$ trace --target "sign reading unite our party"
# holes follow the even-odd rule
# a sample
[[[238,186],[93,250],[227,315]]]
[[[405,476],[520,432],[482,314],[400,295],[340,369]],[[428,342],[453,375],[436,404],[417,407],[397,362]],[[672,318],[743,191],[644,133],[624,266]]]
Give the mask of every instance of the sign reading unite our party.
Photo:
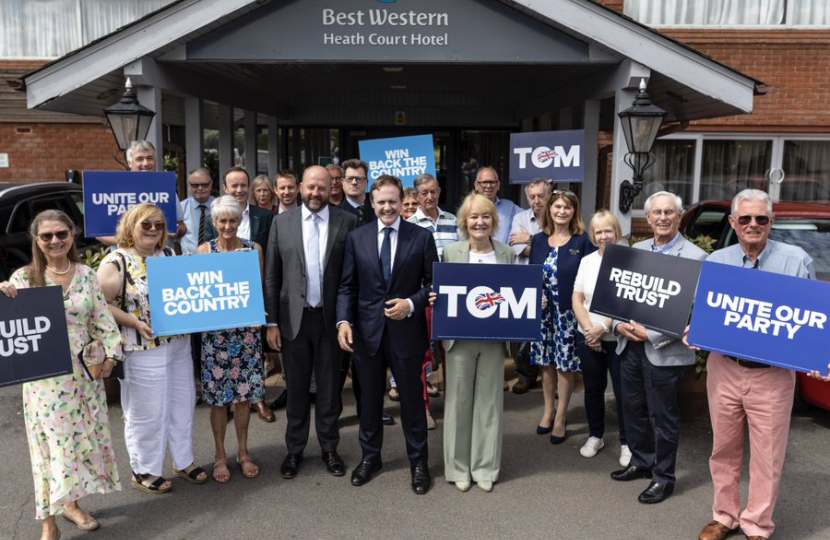
[[[368,186],[381,175],[390,175],[398,177],[402,182],[404,187],[412,187],[414,179],[421,174],[428,173],[436,177],[434,149],[432,134],[415,136],[381,139],[365,140],[359,141],[359,150],[360,158],[368,164]]]
[[[510,183],[526,183],[537,177],[551,179],[557,182],[584,182],[584,173],[583,152],[585,137],[584,130],[561,130],[558,131],[514,133],[510,135]]]
[[[173,257],[153,257],[147,259],[147,275],[149,291],[151,322],[155,335],[168,335],[260,325],[266,323],[258,253],[253,250],[232,252],[204,254]]]
[[[541,301],[542,267],[537,265],[434,263],[433,288],[437,295],[432,314],[433,321],[432,338],[437,340],[442,339],[512,341],[538,341],[541,336]]]
[[[688,337],[689,342],[703,349],[805,372],[816,370],[826,373],[828,359],[827,349],[830,338],[828,330],[828,315],[830,311],[830,284],[823,282],[712,262],[703,262]]]
[[[0,293],[0,387],[38,380],[72,373],[73,369],[61,287],[49,286],[19,289],[17,297],[12,299]]]
[[[176,214],[175,173],[146,171],[139,172],[127,171],[83,171],[84,216],[85,234],[89,237],[114,235],[119,218],[127,209],[140,203],[151,203],[159,206],[165,217],[169,232],[173,233],[176,229]]]
[[[633,320],[646,327],[674,337],[682,337],[689,318],[701,262],[618,245],[608,245],[605,249],[591,305],[591,311],[623,321]]]

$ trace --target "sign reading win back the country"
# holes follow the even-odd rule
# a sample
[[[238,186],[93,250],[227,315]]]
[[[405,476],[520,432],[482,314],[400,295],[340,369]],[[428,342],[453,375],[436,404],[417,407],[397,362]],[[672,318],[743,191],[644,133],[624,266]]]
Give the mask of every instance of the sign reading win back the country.
[[[402,182],[404,187],[412,187],[414,179],[421,174],[428,173],[436,177],[434,149],[432,134],[415,136],[381,139],[365,140],[359,141],[359,150],[360,158],[368,164],[368,185],[371,186],[372,182],[382,175],[390,175],[398,177]]]
[[[538,341],[541,337],[541,300],[542,268],[537,265],[434,263],[433,289],[438,295],[433,307],[432,339],[443,339],[513,341]]]
[[[146,260],[150,303],[151,325],[156,335],[168,335],[260,325],[265,323],[264,308],[258,253],[253,250],[205,254],[176,257],[151,257]]]
[[[701,262],[618,245],[608,245],[605,249],[591,305],[591,311],[623,321],[633,320],[646,327],[677,338],[681,338],[689,319]]]
[[[551,179],[557,182],[583,182],[584,178],[583,152],[585,136],[584,130],[561,130],[558,131],[515,133],[510,135],[510,183],[526,183],[537,177]]]
[[[62,292],[58,286],[18,289],[17,298],[8,298],[0,293],[0,387],[38,380],[72,373],[73,369]]]
[[[814,370],[826,373],[828,360],[827,351],[830,335],[827,329],[830,312],[830,284],[822,282],[751,269],[747,269],[713,262],[703,262],[689,332],[688,341],[695,346],[727,355],[806,372]]]

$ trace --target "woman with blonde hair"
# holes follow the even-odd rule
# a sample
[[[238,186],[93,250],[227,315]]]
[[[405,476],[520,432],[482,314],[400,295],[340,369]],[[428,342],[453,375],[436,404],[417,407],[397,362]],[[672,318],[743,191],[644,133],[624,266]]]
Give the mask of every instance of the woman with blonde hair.
[[[276,196],[272,182],[267,175],[263,174],[256,176],[251,183],[250,190],[250,197],[249,202],[256,206],[270,210],[276,209],[275,200]]]

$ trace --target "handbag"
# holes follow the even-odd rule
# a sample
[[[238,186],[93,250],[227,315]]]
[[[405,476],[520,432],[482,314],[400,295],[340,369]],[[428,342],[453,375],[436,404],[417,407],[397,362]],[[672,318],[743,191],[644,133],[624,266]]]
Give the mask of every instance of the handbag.
[[[79,359],[89,380],[97,379],[101,373],[106,356],[103,346],[99,340],[92,340],[82,349],[79,355]]]

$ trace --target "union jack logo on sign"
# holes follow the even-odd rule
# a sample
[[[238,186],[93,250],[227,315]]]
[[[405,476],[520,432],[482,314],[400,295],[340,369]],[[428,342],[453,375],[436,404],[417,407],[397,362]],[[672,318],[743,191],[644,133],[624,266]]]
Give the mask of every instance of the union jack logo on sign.
[[[536,159],[540,162],[546,162],[552,159],[557,155],[555,151],[548,149],[541,151],[536,154]]]
[[[504,302],[505,300],[501,294],[493,292],[494,293],[482,293],[475,297],[475,305],[478,310],[485,310],[498,305]]]

